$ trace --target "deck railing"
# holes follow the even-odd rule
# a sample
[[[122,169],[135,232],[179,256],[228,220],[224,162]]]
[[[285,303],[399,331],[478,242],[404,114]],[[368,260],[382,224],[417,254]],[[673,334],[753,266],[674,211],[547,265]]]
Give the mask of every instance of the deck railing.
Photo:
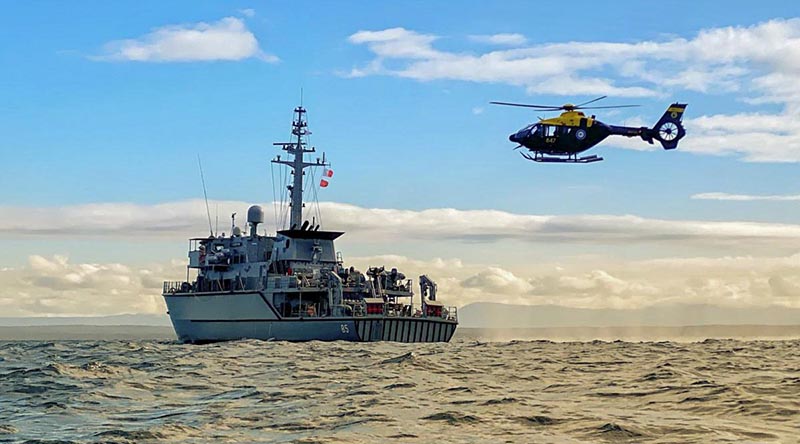
[[[240,279],[218,280],[204,280],[191,283],[183,281],[165,281],[163,284],[163,293],[192,293],[213,292],[236,291],[259,291],[264,289],[263,282],[257,278],[242,278]]]
[[[283,276],[264,279],[253,278],[224,280],[207,280],[191,283],[183,281],[163,281],[163,293],[195,293],[229,291],[255,291],[284,289],[304,287],[303,282],[290,276]],[[458,321],[457,306],[442,307],[441,315],[424,314],[417,311],[412,312],[412,306],[408,305],[386,303],[380,316],[416,317],[439,318],[452,321]],[[372,315],[367,314],[365,308],[356,302],[347,302],[352,303],[353,315],[367,317]],[[320,316],[322,307],[317,306],[313,309],[316,316]]]
[[[186,288],[184,284],[188,285],[188,283],[183,281],[163,281],[163,293],[174,293],[184,291],[182,288]]]
[[[459,309],[455,306],[448,306],[450,307],[446,307],[443,311],[442,317],[445,319],[450,320],[457,321],[458,319],[457,309]]]

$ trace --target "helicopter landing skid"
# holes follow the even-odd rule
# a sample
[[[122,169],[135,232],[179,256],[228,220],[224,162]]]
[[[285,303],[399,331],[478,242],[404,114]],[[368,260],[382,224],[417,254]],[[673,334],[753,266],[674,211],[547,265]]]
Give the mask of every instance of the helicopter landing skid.
[[[572,155],[565,157],[559,157],[545,156],[535,152],[533,156],[525,153],[520,153],[523,157],[531,161],[542,163],[591,163],[600,161],[604,158],[594,155],[583,157],[577,157],[576,155]]]

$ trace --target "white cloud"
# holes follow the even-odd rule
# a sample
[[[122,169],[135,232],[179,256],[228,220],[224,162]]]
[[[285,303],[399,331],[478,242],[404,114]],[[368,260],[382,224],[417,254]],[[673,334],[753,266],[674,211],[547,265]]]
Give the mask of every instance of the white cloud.
[[[347,258],[346,264],[364,270],[369,266],[396,267],[416,282],[419,275],[426,274],[438,282],[439,299],[447,304],[461,306],[474,302],[486,301],[530,305],[549,304],[573,307],[630,309],[662,304],[706,304],[742,307],[775,306],[800,307],[800,254],[774,257],[735,256],[715,258],[669,258],[652,260],[622,261],[609,257],[573,261],[569,264],[536,263],[501,266],[464,262],[457,258],[436,258],[428,260],[392,255]],[[185,260],[140,266],[118,263],[74,263],[64,256],[33,256],[22,266],[0,270],[0,311],[5,316],[71,316],[134,313],[161,314],[166,310],[161,295],[162,281],[178,279],[185,275]]]
[[[441,298],[449,304],[462,305],[481,300],[522,304],[560,304],[574,307],[642,308],[657,303],[712,303],[726,305],[800,305],[800,226],[791,224],[650,219],[635,216],[565,215],[565,216],[518,214],[493,210],[428,209],[423,211],[365,208],[340,203],[322,202],[326,226],[348,231],[347,242],[363,243],[359,251],[414,251],[422,256],[439,251],[471,257],[471,263],[456,257],[426,259],[399,255],[348,257],[346,263],[364,269],[371,264],[398,268],[411,278],[426,273],[438,282]],[[126,263],[73,263],[64,256],[31,255],[26,264],[0,269],[0,310],[9,316],[162,313],[160,282],[185,276],[185,258],[168,263],[134,266]],[[156,240],[159,246],[167,242],[183,243],[186,238],[207,233],[207,220],[203,200],[169,202],[155,205],[109,203],[56,207],[0,207],[0,238],[56,240],[69,239],[72,244],[91,237],[93,243]],[[559,263],[547,262],[547,260],[487,259],[486,249],[505,248],[508,244],[519,250],[555,248],[562,252],[568,245],[579,245],[582,252],[588,247],[596,253],[586,256],[560,256]],[[643,247],[648,258],[669,256],[669,251],[701,251],[703,255],[735,254],[718,258],[620,260],[622,250]],[[222,214],[245,213],[249,204],[235,201],[211,202]],[[274,221],[271,205],[265,205],[267,221]],[[757,257],[748,254],[787,255],[786,257]],[[480,263],[481,261],[500,260],[502,263]]]
[[[528,281],[520,278],[509,271],[498,267],[489,267],[484,270],[477,273],[461,281],[461,286],[468,288],[476,288],[491,293],[512,294],[525,293],[530,291],[533,287]]]
[[[485,35],[473,35],[469,36],[470,40],[480,43],[496,45],[501,45],[518,46],[527,43],[527,39],[524,35],[517,33],[497,33],[499,34]]]
[[[692,199],[701,200],[737,201],[800,201],[800,194],[792,195],[757,195],[737,194],[733,194],[721,192],[708,192],[706,193],[699,193],[691,196]]]
[[[689,120],[686,124],[688,136],[681,144],[681,150],[714,155],[728,155],[733,154],[741,156],[744,160],[754,162],[800,162],[800,115],[792,114],[788,109],[782,114],[744,114],[703,116]]]
[[[472,113],[475,115],[479,115],[483,113],[484,112],[484,108],[482,107],[473,107],[472,109]]]
[[[50,257],[31,255],[26,266],[0,270],[0,285],[3,289],[0,299],[0,311],[5,316],[40,316],[107,315],[131,313],[165,314],[165,305],[160,295],[163,280],[176,279],[185,274],[185,264],[177,261],[169,263],[138,267],[117,263],[104,264],[92,263],[71,263],[67,257],[58,255]]]
[[[357,44],[368,44],[371,50],[380,57],[419,59],[424,59],[438,56],[438,52],[431,48],[431,43],[438,38],[433,35],[427,35],[418,33],[401,28],[392,28],[379,31],[360,31],[350,36],[348,40],[352,43]]]
[[[632,215],[547,215],[519,214],[494,210],[461,210],[446,208],[415,210],[368,208],[333,202],[321,202],[326,226],[347,231],[353,238],[391,240],[395,239],[476,242],[514,241],[556,244],[570,243],[604,245],[654,244],[734,248],[754,248],[759,246],[777,249],[800,247],[800,225],[741,221],[670,220],[646,218]],[[190,200],[151,205],[104,203],[57,207],[20,207],[0,206],[0,236],[17,238],[21,236],[73,238],[77,236],[92,237],[115,237],[133,239],[160,237],[180,238],[201,235],[209,230],[203,200]],[[249,203],[234,201],[212,202],[212,208],[218,206],[220,214],[245,213]],[[274,229],[274,205],[265,204],[267,227]]]
[[[239,9],[238,12],[244,16],[250,18],[254,17],[256,15],[256,11],[254,9],[250,8],[247,8],[243,9]]]
[[[445,80],[508,84],[523,87],[528,94],[589,95],[605,95],[635,97],[667,97],[684,90],[710,94],[735,93],[747,102],[755,104],[771,103],[783,105],[783,112],[771,114],[743,113],[732,115],[710,115],[687,119],[687,137],[678,149],[700,154],[733,155],[750,162],[800,162],[800,19],[777,19],[750,26],[734,26],[702,30],[693,37],[627,43],[605,42],[587,42],[543,43],[528,45],[518,41],[513,49],[456,52],[437,49],[434,45],[439,37],[401,28],[395,28],[382,31],[360,31],[349,38],[352,43],[366,46],[374,56],[369,62],[350,71],[352,76],[389,75],[424,81]],[[639,149],[652,148],[637,141],[614,138],[608,144],[624,148]]]
[[[105,44],[105,54],[92,58],[96,60],[115,61],[158,62],[234,61],[250,58],[258,58],[270,62],[278,61],[277,57],[262,52],[257,39],[240,18],[227,17],[213,23],[200,23],[185,25],[174,25],[162,27],[136,39],[113,41]]]
[[[791,256],[766,258],[745,256],[738,257],[646,260],[629,262],[605,258],[589,264],[574,263],[564,267],[554,268],[550,264],[528,265],[525,270],[514,273],[498,267],[487,267],[464,278],[465,273],[475,268],[468,265],[463,269],[446,276],[461,276],[454,282],[446,278],[442,294],[457,295],[459,305],[479,301],[490,301],[521,304],[550,304],[586,308],[607,308],[630,309],[662,304],[706,304],[728,306],[762,306],[779,305],[800,308],[800,299],[797,292],[800,288],[800,253]]]

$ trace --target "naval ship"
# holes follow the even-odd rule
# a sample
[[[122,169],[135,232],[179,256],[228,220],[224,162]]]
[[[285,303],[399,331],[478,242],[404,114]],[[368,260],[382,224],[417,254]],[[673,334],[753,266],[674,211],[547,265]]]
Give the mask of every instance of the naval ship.
[[[300,106],[294,109],[291,142],[273,143],[289,155],[284,159],[279,155],[271,162],[289,170],[287,185],[289,222],[271,236],[258,234],[259,225],[264,223],[264,210],[258,205],[250,206],[247,212],[247,232],[238,228],[232,215],[232,233],[190,239],[186,280],[164,282],[163,293],[171,322],[180,341],[187,343],[202,343],[250,338],[267,340],[300,341],[318,340],[424,342],[448,342],[458,326],[456,307],[445,307],[437,298],[437,284],[425,275],[418,276],[419,295],[415,297],[413,281],[396,269],[377,265],[362,271],[345,265],[333,242],[344,232],[321,230],[315,219],[303,220],[303,192],[306,169],[323,168],[326,173],[330,165],[323,154],[322,159],[306,160],[316,150],[307,143],[308,130],[306,110]],[[307,180],[306,187],[318,185]]]

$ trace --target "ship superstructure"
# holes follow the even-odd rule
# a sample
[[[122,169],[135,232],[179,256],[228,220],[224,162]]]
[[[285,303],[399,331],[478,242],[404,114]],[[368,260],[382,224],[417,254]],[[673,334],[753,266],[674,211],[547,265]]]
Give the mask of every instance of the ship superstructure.
[[[322,340],[424,342],[445,342],[451,339],[458,324],[456,307],[445,307],[437,298],[437,285],[425,275],[419,277],[419,295],[415,298],[413,281],[396,269],[378,266],[362,271],[346,266],[334,246],[334,240],[341,236],[342,232],[322,230],[316,219],[303,220],[303,188],[306,169],[329,166],[325,157],[308,162],[305,156],[317,151],[306,143],[308,131],[305,108],[295,107],[292,128],[292,141],[276,143],[289,156],[283,160],[279,155],[271,162],[287,167],[291,173],[287,184],[289,213],[288,225],[271,236],[258,234],[259,225],[264,224],[264,210],[255,204],[247,210],[247,229],[245,233],[233,223],[230,236],[212,234],[208,237],[190,239],[186,281],[164,282],[163,293],[176,334],[181,341],[195,343],[251,338],[295,341]]]

